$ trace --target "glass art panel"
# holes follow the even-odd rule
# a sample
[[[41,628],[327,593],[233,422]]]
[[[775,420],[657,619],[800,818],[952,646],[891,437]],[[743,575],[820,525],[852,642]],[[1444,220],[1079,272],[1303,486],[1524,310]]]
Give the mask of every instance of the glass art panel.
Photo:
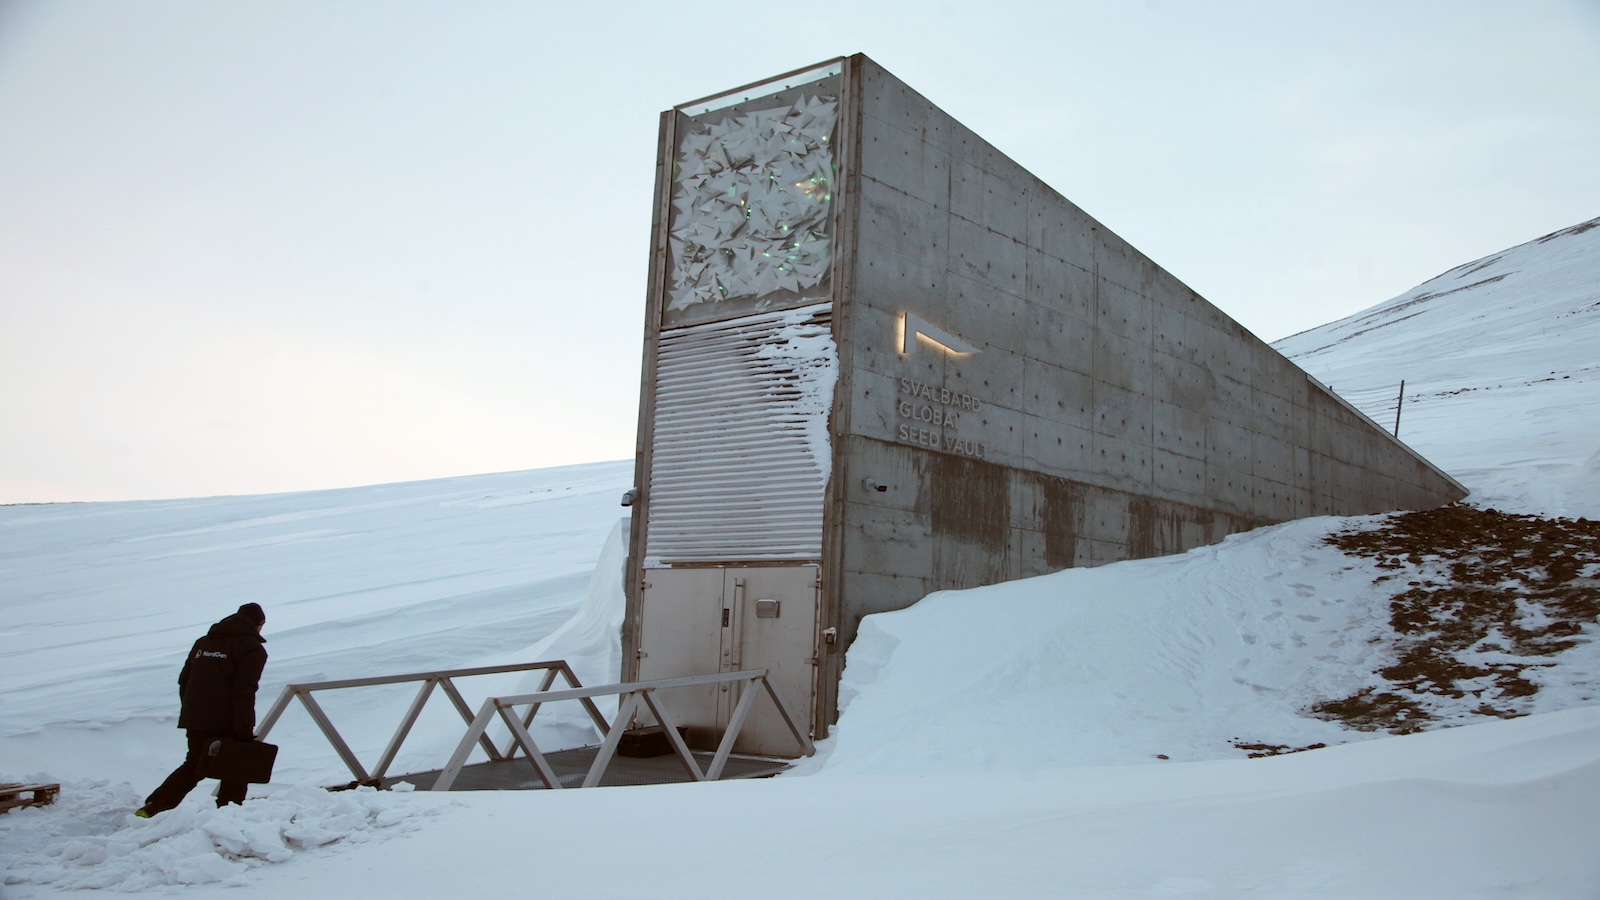
[[[803,301],[827,280],[832,258],[831,239],[835,166],[831,141],[838,115],[838,100],[812,87],[767,98],[777,104],[753,110],[740,106],[694,119],[681,119],[669,238],[673,266],[665,303],[668,319],[705,319],[707,306],[755,311],[776,305],[763,299]]]

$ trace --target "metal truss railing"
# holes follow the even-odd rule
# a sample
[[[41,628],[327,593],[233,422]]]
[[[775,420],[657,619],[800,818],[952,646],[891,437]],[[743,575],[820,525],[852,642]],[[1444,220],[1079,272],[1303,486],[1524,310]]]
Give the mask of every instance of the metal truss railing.
[[[492,762],[514,759],[520,749],[548,789],[564,787],[529,732],[534,718],[543,704],[574,699],[580,702],[604,739],[581,786],[590,787],[600,784],[627,727],[637,714],[647,708],[660,725],[686,774],[694,781],[719,781],[759,693],[768,696],[804,757],[816,752],[808,733],[799,726],[764,668],[719,674],[583,687],[564,660],[527,663],[286,685],[259,725],[256,736],[264,739],[296,697],[356,778],[354,783],[379,786],[436,687],[442,690],[469,727],[430,790],[449,790],[476,747],[481,747]],[[404,683],[421,681],[421,686],[374,769],[369,773],[313,696],[315,692]],[[702,770],[680,735],[670,711],[654,697],[658,691],[697,686],[739,683],[744,686],[711,762]],[[453,680],[472,676],[544,670],[539,690],[524,694],[487,698],[474,715]],[[620,698],[616,716],[608,724],[592,698],[615,695]],[[487,733],[496,717],[505,724],[511,736],[503,751]],[[564,689],[552,689],[558,675],[569,685]]]
[[[629,723],[644,706],[656,717],[686,774],[695,782],[719,780],[759,693],[758,684],[771,700],[803,756],[811,756],[815,749],[806,731],[800,728],[768,676],[767,668],[725,673],[549,691],[486,699],[454,753],[430,789],[438,792],[449,789],[497,716],[512,733],[512,743],[524,752],[545,786],[552,789],[564,787],[529,732],[527,724],[541,704],[574,698],[591,705],[592,697],[619,695],[619,705],[613,727],[602,727],[603,741],[580,787],[599,786]],[[740,683],[744,686],[726,729],[709,765],[703,771],[683,740],[668,709],[654,697],[658,691],[684,687]],[[527,705],[530,711],[519,716],[516,709]]]
[[[353,774],[357,784],[379,785],[435,689],[442,689],[464,721],[470,725],[475,721],[473,712],[454,683],[455,679],[484,675],[544,670],[540,691],[549,691],[559,674],[572,689],[583,687],[564,659],[550,661],[294,684],[286,685],[257,728],[257,737],[264,739],[294,699],[298,699]],[[421,686],[375,768],[369,773],[340,734],[313,695],[317,692],[402,683],[421,682]],[[479,732],[478,742],[493,761],[504,760],[514,753],[517,745],[513,740],[503,752],[486,733]],[[591,718],[603,734],[610,726],[590,698],[580,698]],[[539,707],[535,703],[527,711],[521,725],[526,731]]]

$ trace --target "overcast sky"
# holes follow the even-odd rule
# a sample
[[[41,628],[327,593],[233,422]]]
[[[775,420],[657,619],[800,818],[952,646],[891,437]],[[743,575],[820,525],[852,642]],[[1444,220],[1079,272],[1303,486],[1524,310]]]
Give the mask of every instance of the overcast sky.
[[[0,0],[0,502],[155,498],[302,490],[622,458],[633,454],[657,114],[672,105],[835,56],[865,52],[1262,337],[1270,341],[1375,304],[1458,264],[1600,214],[1600,2],[1007,2],[569,3],[139,0]]]

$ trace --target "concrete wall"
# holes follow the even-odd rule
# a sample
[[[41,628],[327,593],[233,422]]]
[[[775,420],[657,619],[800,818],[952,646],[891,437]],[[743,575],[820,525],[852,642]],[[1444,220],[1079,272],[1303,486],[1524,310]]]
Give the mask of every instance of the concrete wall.
[[[906,606],[932,590],[974,586],[1063,568],[1178,552],[1259,525],[1317,514],[1354,514],[1440,505],[1465,495],[1461,486],[1305,376],[1302,371],[1088,215],[864,56],[847,61],[843,212],[836,331],[842,355],[827,563],[828,620],[840,633],[820,677],[822,721],[830,719],[843,652],[864,614]],[[899,322],[909,311],[979,347],[979,352],[954,356],[922,341],[903,354]],[[888,486],[882,493],[861,486],[869,478]]]

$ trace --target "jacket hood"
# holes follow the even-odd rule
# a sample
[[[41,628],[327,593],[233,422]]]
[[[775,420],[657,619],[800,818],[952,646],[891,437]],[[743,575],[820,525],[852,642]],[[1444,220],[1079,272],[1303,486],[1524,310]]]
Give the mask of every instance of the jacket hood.
[[[266,639],[257,633],[256,625],[254,621],[238,612],[228,616],[212,625],[208,632],[207,637],[250,636],[264,643]]]

